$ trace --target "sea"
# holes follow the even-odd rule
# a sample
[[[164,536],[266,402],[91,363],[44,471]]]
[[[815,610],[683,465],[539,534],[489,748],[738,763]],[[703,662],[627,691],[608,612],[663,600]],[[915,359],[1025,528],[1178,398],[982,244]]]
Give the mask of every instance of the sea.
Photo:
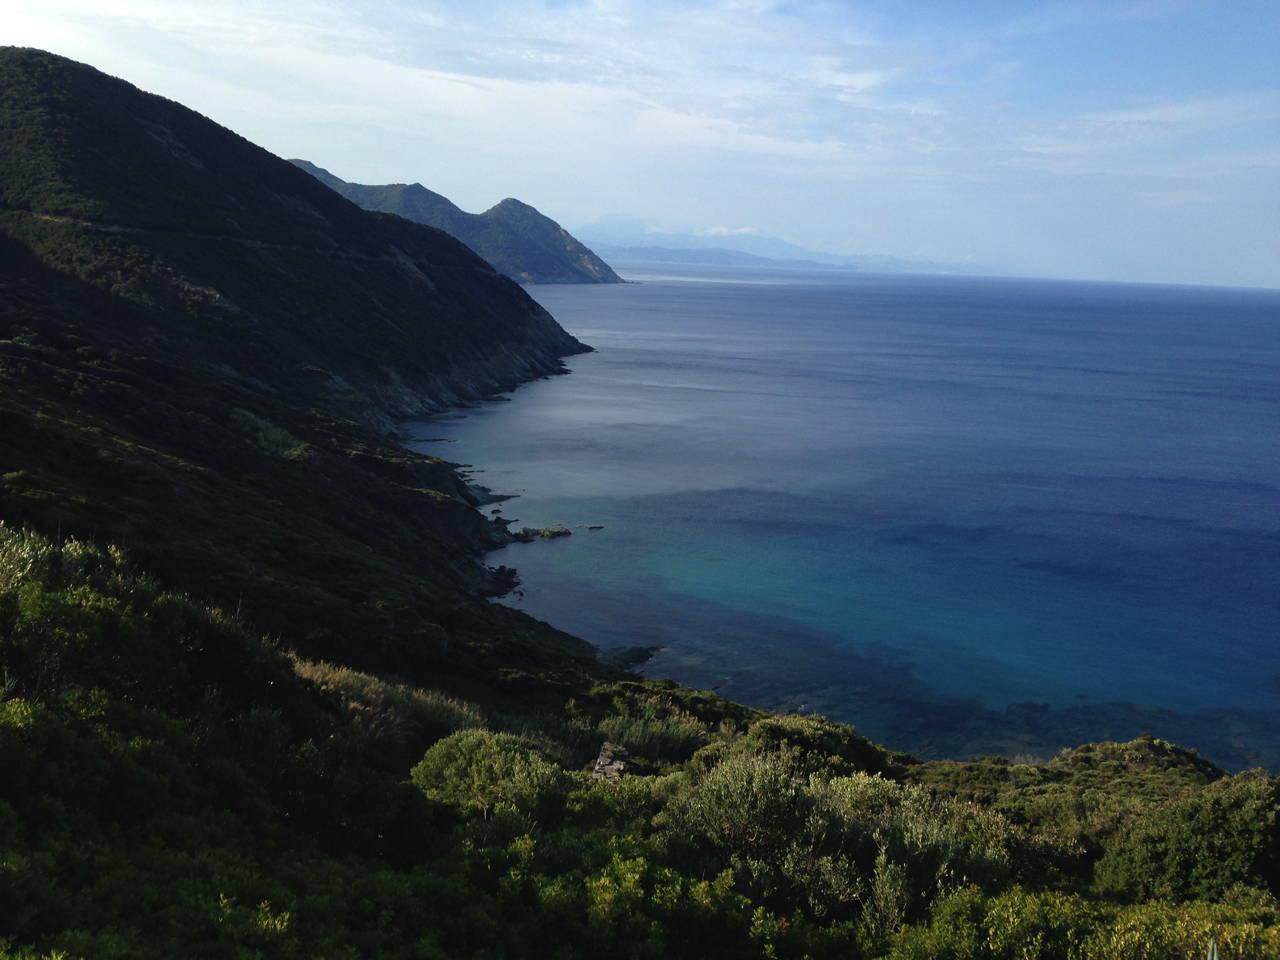
[[[639,671],[770,709],[825,714],[890,747],[928,758],[999,754],[1025,762],[1084,742],[1149,734],[1191,747],[1225,767],[1280,769],[1280,291],[1003,279],[622,264],[626,285],[537,285],[528,291],[593,352],[567,359],[570,374],[529,383],[507,396],[410,426],[415,448],[463,465],[474,482],[512,498],[485,509],[519,527],[566,526],[572,536],[504,547],[486,560],[518,569],[521,587],[502,601],[606,649],[651,648]]]

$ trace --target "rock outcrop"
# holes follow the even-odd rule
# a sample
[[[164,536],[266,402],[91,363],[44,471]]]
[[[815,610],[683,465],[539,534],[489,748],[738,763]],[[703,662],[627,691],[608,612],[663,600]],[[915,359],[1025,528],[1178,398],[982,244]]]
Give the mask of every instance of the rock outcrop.
[[[593,767],[591,776],[595,779],[612,782],[621,779],[625,772],[630,759],[629,753],[623,746],[610,742],[605,742],[602,747]]]

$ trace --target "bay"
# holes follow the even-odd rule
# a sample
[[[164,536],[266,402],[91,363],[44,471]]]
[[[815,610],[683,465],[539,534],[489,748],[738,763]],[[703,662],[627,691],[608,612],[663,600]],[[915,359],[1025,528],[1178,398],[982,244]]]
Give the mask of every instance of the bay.
[[[500,508],[517,526],[569,525],[572,538],[507,547],[489,558],[520,570],[522,591],[503,600],[603,647],[657,646],[644,671],[771,708],[825,712],[890,745],[926,756],[1045,756],[1068,744],[1147,732],[1194,746],[1226,766],[1280,766],[1280,292],[1200,288],[805,272],[648,271],[632,266],[633,285],[533,287],[530,292],[595,353],[569,359],[571,374],[522,386],[512,398],[441,416],[419,430],[422,450],[475,466],[475,481],[515,497]]]

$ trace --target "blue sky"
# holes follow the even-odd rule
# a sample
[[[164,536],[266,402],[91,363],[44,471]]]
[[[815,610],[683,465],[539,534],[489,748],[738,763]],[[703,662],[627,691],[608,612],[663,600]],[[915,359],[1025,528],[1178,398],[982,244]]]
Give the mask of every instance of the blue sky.
[[[792,3],[761,0],[544,2],[242,0],[196,3],[179,0],[0,0],[0,42],[38,46],[74,57],[191,106],[283,156],[305,156],[351,181],[421,181],[472,210],[517,195],[572,228],[615,213],[639,217],[658,230],[703,233],[753,231],[820,249],[976,264],[995,272],[1094,278],[1280,286],[1280,2],[1121,0],[1066,3],[945,2]]]

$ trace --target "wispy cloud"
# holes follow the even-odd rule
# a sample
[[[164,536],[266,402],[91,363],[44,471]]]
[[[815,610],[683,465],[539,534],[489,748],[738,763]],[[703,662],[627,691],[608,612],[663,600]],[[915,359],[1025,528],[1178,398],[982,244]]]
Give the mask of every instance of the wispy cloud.
[[[1090,113],[1081,118],[1081,123],[1100,130],[1187,135],[1240,124],[1280,120],[1280,90],[1261,90],[1226,96],[1192,98],[1174,102],[1166,102],[1131,108]]]
[[[1280,90],[1259,90],[1226,96],[1202,97],[1087,113],[1056,124],[1052,129],[1031,134],[1018,143],[1014,154],[1005,163],[1063,173],[1114,170],[1118,164],[1133,163],[1133,153],[1155,145],[1194,138],[1233,128],[1280,123]],[[1198,150],[1190,162],[1199,163],[1204,153]],[[1171,157],[1153,161],[1166,168]],[[1172,161],[1185,165],[1187,159],[1176,155]]]
[[[747,223],[811,244],[949,259],[964,255],[1044,273],[1066,248],[1034,239],[1045,218],[1027,211],[1094,177],[1126,183],[1132,211],[1249,217],[1241,191],[1274,188],[1280,144],[1280,96],[1273,72],[1243,70],[1244,56],[1196,68],[1200,36],[1211,19],[1196,0],[1046,1],[1010,18],[1002,4],[934,8],[929,17],[879,4],[756,0],[498,0],[480,5],[460,0],[285,0],[281,2],[176,0],[0,0],[5,40],[54,48],[190,104],[280,153],[307,155],[356,180],[422,179],[470,207],[488,206],[498,195],[518,194],[571,221],[625,208],[688,230],[707,223]],[[1049,62],[1057,40],[1076,43],[1077,59],[1103,43],[1135,44],[1143,57],[1170,57],[1166,90],[1125,65],[1121,47],[1087,65]],[[1159,27],[1165,36],[1185,20],[1180,49],[1149,47],[1144,33]],[[1249,27],[1262,36],[1280,24],[1275,12]],[[1274,10],[1254,0],[1240,0],[1258,21]],[[1089,206],[1073,195],[1069,205],[1078,219]],[[1097,70],[1113,70],[1108,82],[1091,83]]]
[[[647,108],[635,114],[631,128],[639,139],[652,147],[667,148],[697,148],[702,150],[762,154],[797,160],[838,161],[847,157],[846,145],[834,139],[824,141],[791,139],[754,131],[747,126],[731,120],[704,115],[698,115],[657,108]]]

